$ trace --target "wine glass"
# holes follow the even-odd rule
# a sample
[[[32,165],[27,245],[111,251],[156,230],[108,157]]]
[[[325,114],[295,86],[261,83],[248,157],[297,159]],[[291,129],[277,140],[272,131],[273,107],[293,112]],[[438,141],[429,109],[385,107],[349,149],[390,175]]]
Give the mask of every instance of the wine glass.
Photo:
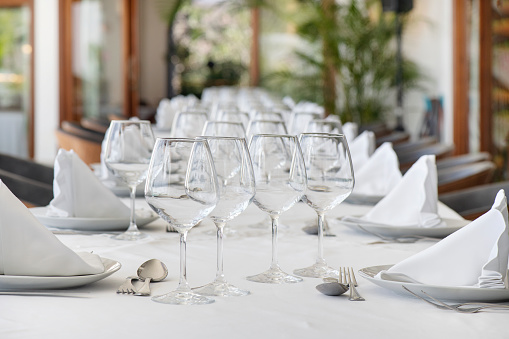
[[[316,119],[309,121],[305,131],[307,133],[324,133],[339,134],[343,134],[342,126],[341,122],[336,120],[319,119]]]
[[[210,214],[215,207],[219,199],[219,188],[211,153],[207,141],[203,139],[170,138],[166,139],[157,138],[148,172],[145,190],[145,198],[150,207],[162,218],[178,231],[180,238],[180,277],[177,289],[164,295],[152,297],[154,301],[170,304],[206,304],[214,302],[214,300],[192,292],[187,282],[186,271],[186,247],[188,231],[199,222]]]
[[[316,119],[321,119],[321,114],[316,112],[301,112],[297,111],[292,113],[292,115],[290,119],[290,123],[289,130],[291,134],[298,135],[306,131],[307,126],[310,121]]]
[[[287,134],[287,130],[286,126],[284,122],[279,120],[250,120],[248,126],[246,130],[246,137],[249,141],[251,137],[256,134],[270,134],[285,135]]]
[[[295,283],[303,280],[284,272],[278,265],[277,252],[277,237],[279,216],[290,208],[301,199],[306,190],[306,172],[300,147],[296,136],[281,135],[257,134],[252,137],[249,149],[254,169],[256,185],[256,191],[254,202],[261,210],[269,214],[272,222],[272,261],[269,269],[257,275],[246,277],[249,281],[278,284],[283,283]]]
[[[182,111],[177,113],[173,121],[171,132],[171,137],[176,138],[191,138],[199,136],[205,124],[208,119],[207,113],[200,111]]]
[[[217,121],[207,121],[204,127],[202,132],[202,136],[217,136],[236,137],[240,137],[245,138],[245,131],[243,125],[239,122]]]
[[[246,129],[250,118],[248,113],[235,110],[219,110],[215,118],[215,120],[221,121],[238,122],[242,123],[244,127]]]
[[[220,195],[219,201],[214,209],[209,216],[217,227],[217,268],[216,277],[214,281],[204,286],[193,290],[201,295],[214,296],[244,296],[250,294],[250,292],[236,287],[226,281],[223,271],[223,238],[225,225],[245,210],[251,202],[255,193],[255,183],[253,169],[248,149],[247,144],[244,138],[222,137],[202,137],[208,140],[216,170],[218,180]]]
[[[316,261],[312,266],[305,268],[294,270],[294,274],[307,277],[338,277],[338,271],[328,266],[323,258],[323,228],[325,212],[335,207],[348,197],[352,191],[354,186],[354,174],[349,149],[344,135],[340,134],[314,133],[304,133],[300,135],[300,142],[306,167],[307,179],[308,186],[303,199],[307,204],[315,210],[318,216],[318,253]]]
[[[282,114],[278,112],[266,111],[265,109],[264,111],[258,110],[252,110],[250,116],[252,121],[253,120],[271,120],[284,121]]]
[[[104,161],[107,167],[128,186],[130,190],[131,208],[130,223],[126,232],[115,236],[116,239],[123,240],[137,240],[145,237],[146,235],[140,232],[136,224],[135,203],[136,187],[145,180],[155,139],[149,121],[115,120],[111,122],[106,139],[106,145],[104,155]]]

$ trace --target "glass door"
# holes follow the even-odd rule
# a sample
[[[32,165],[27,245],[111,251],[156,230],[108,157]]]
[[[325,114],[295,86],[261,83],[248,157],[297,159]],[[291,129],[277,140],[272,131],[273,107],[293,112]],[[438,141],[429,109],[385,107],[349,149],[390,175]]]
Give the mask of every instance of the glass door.
[[[137,72],[134,63],[133,38],[132,11],[137,1],[121,0],[61,0],[61,54],[62,58],[61,99],[61,120],[79,121],[83,118],[98,118],[107,119],[113,116],[127,116],[137,115],[131,103],[136,102],[134,81]]]
[[[0,124],[0,153],[3,153],[25,158],[33,156],[33,131],[32,122],[33,118],[32,97],[33,82],[32,75],[33,62],[32,55],[32,1],[12,1],[0,0]]]

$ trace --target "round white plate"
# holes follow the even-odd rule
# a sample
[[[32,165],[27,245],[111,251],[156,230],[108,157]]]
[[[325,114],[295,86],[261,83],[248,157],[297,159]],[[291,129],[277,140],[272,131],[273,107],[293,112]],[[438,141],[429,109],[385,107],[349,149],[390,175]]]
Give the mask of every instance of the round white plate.
[[[37,289],[57,289],[77,287],[89,284],[98,281],[107,277],[120,269],[121,265],[119,262],[105,258],[101,258],[105,268],[104,272],[96,274],[73,276],[22,276],[0,275],[0,290],[14,290]]]
[[[393,281],[380,279],[375,277],[380,271],[389,269],[393,265],[382,265],[363,268],[359,271],[360,275],[376,285],[386,288],[400,294],[408,296],[412,296],[401,287],[404,286],[413,292],[425,298],[429,298],[421,291],[423,291],[440,300],[456,301],[461,302],[491,302],[509,300],[509,289],[482,288],[472,287],[457,287],[432,285]]]
[[[112,231],[119,230],[121,231],[126,230],[129,225],[129,217],[125,218],[88,218],[66,217],[55,217],[46,215],[48,207],[34,207],[29,209],[42,224],[48,227],[79,230],[84,231]],[[141,210],[137,210],[136,222],[138,226],[142,226],[158,218],[158,217],[154,212],[145,209]]]
[[[389,237],[419,236],[426,237],[443,238],[458,230],[471,222],[470,220],[460,219],[454,219],[442,218],[446,225],[445,226],[431,227],[401,226],[393,226],[381,224],[353,222],[341,219],[338,219],[340,223],[357,230],[361,231],[365,233],[370,232],[384,236]],[[360,227],[361,227],[367,231],[362,230]]]

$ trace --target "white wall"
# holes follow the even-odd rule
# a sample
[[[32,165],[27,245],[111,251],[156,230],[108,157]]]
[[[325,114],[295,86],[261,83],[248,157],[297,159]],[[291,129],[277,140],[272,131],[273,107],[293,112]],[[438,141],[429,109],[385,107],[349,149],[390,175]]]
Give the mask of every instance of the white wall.
[[[58,0],[35,0],[34,3],[35,24],[34,29],[34,98],[34,132],[35,160],[42,163],[53,164],[54,158],[56,154],[57,146],[56,138],[54,132],[58,126],[59,120],[59,80],[58,27]]]
[[[433,96],[443,96],[444,115],[442,139],[443,143],[452,143],[453,114],[452,109],[453,84],[452,63],[452,1],[434,0],[414,0],[414,7],[410,14],[411,22],[405,29],[403,36],[403,52],[404,56],[415,62],[421,67],[428,79],[422,83],[424,90],[406,92],[404,100],[405,113],[404,118],[405,127],[415,138],[419,131],[425,109],[424,95]]]

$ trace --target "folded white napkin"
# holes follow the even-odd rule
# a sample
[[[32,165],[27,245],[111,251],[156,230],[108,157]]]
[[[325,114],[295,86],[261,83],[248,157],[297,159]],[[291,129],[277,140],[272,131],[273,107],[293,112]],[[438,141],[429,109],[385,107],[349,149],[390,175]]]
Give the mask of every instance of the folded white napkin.
[[[490,211],[431,247],[410,257],[395,265],[388,270],[380,272],[377,277],[382,279],[446,286],[471,286],[485,288],[507,288],[505,281],[508,267],[509,245],[509,235],[507,201],[504,190],[500,190]]]
[[[9,275],[50,276],[66,276],[96,274],[104,271],[104,266],[99,256],[89,253],[75,253],[59,241],[46,227],[39,223],[33,215],[13,194],[0,179],[0,274]]]
[[[374,153],[376,146],[376,142],[374,133],[370,131],[364,131],[351,142],[349,142],[349,147],[353,165],[354,169],[354,173],[356,173],[366,164],[370,157]],[[347,140],[348,143],[348,137]]]
[[[434,155],[425,155],[420,158],[405,174],[397,185],[365,215],[359,218],[351,217],[344,217],[343,220],[350,222],[355,222],[361,224],[381,224],[395,226],[434,227],[444,225],[438,214],[437,174]]]
[[[79,157],[75,152],[60,149],[55,159],[54,172],[55,170],[53,186],[54,196],[48,207],[48,215],[64,217],[112,218],[128,218],[130,214],[129,208],[105,186],[101,182],[84,162]]]
[[[376,150],[366,163],[359,171],[355,173],[355,187],[353,193],[358,194],[372,196],[385,196],[401,181],[402,175],[400,171],[398,158],[390,142],[385,142]]]
[[[353,141],[358,135],[358,125],[355,123],[351,122],[347,122],[342,125],[343,132],[349,144],[353,142]]]

